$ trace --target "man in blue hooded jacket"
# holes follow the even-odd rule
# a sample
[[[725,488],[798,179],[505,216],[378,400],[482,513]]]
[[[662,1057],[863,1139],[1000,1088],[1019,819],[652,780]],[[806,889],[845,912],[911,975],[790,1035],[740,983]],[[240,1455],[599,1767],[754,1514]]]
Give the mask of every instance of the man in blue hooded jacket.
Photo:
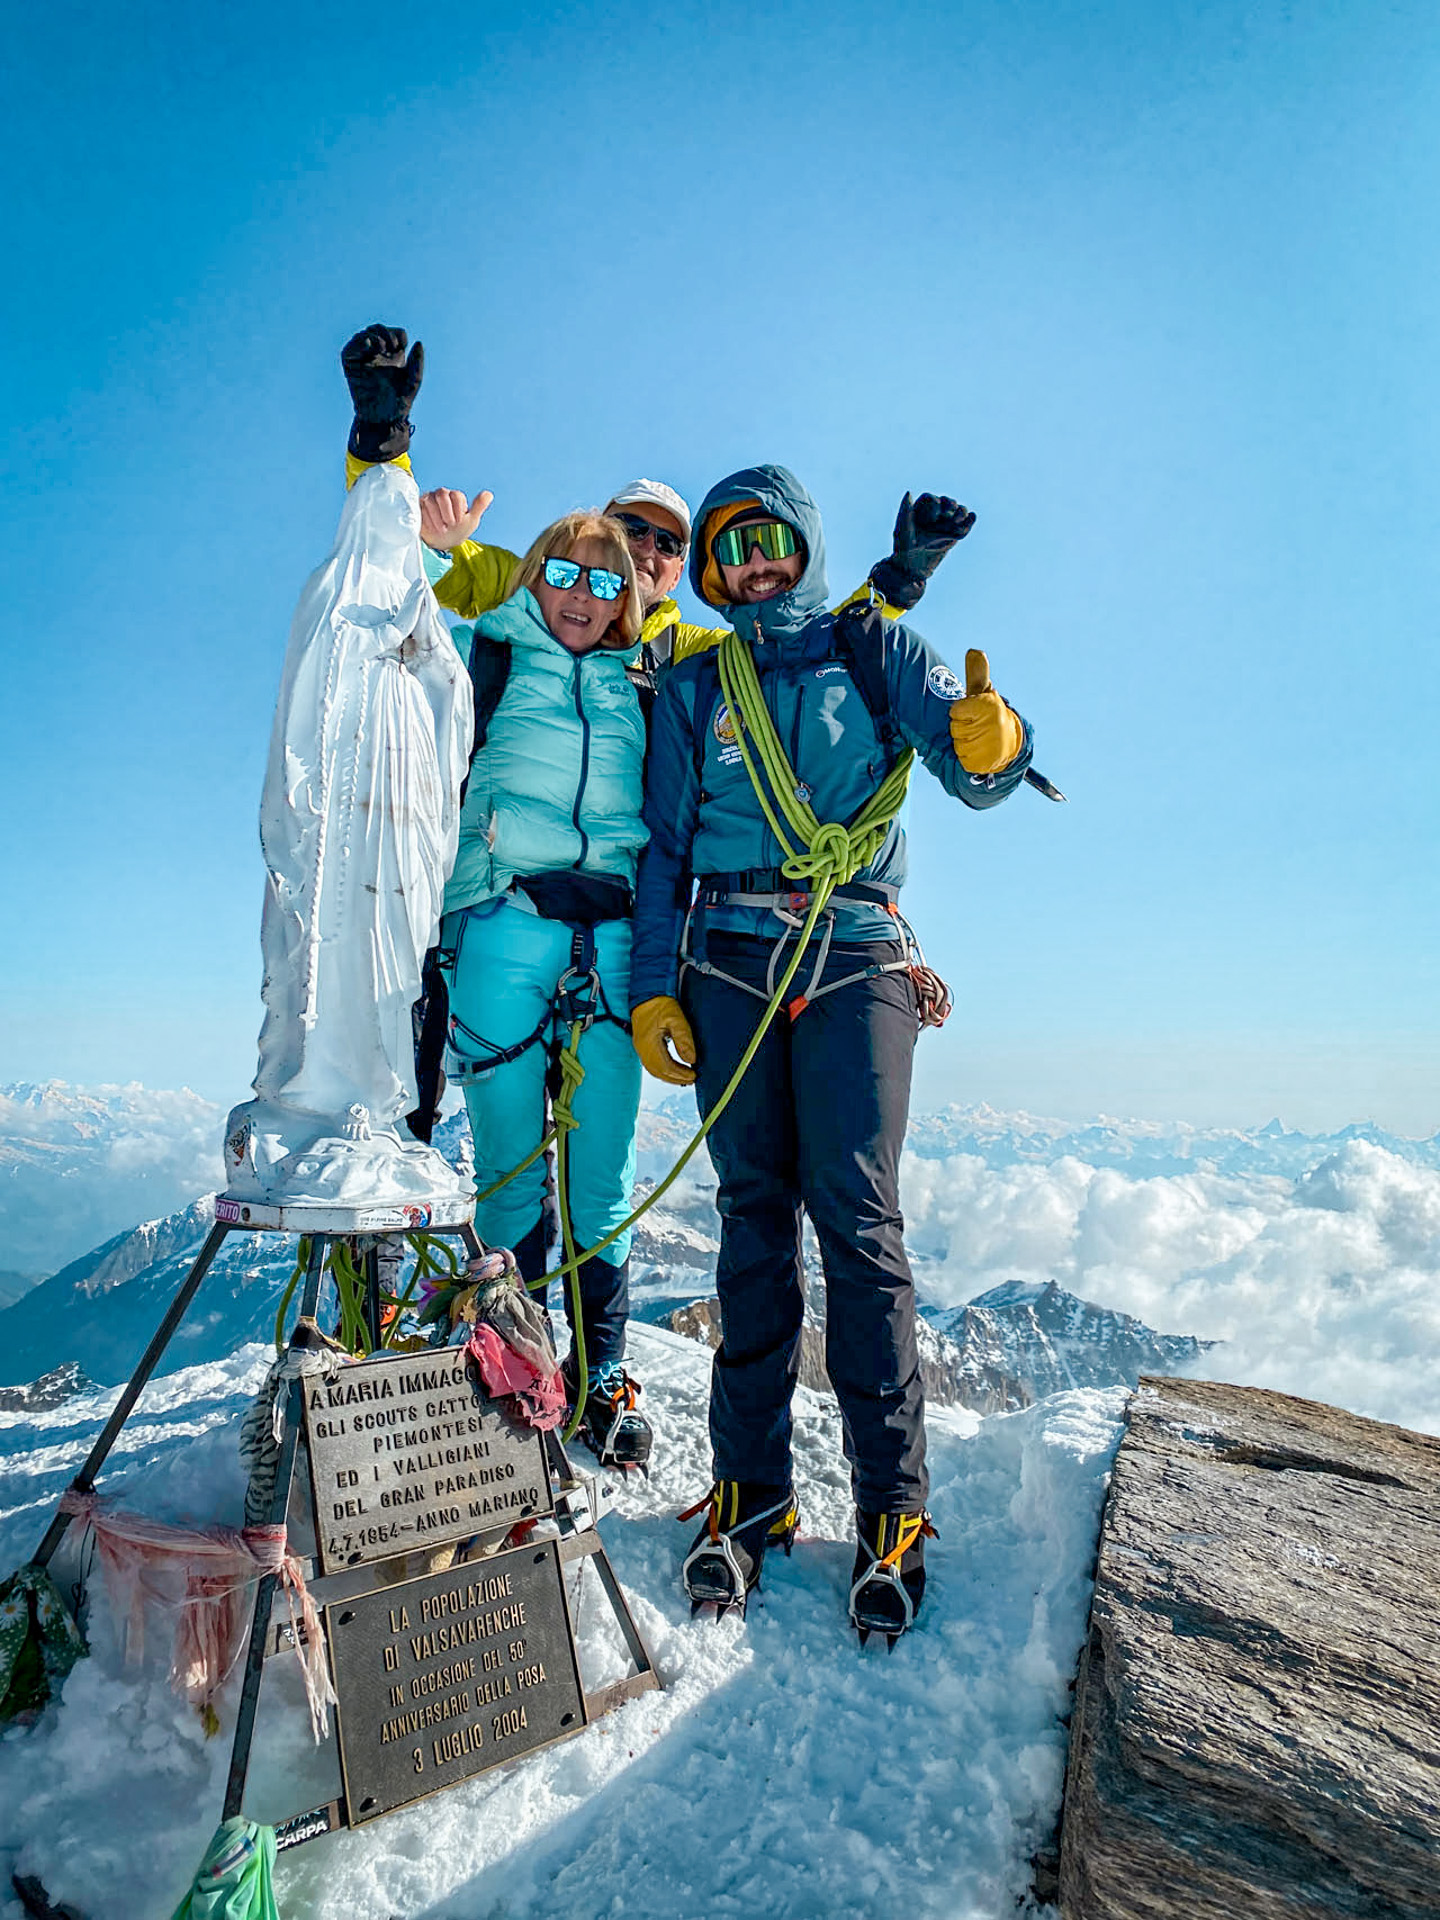
[[[774,1020],[738,1089],[709,1134],[723,1231],[716,1275],[723,1335],[713,1365],[710,1422],[715,1479],[706,1520],[684,1565],[691,1602],[743,1607],[768,1545],[791,1543],[798,1519],[791,1465],[791,1412],[803,1311],[802,1209],[819,1238],[827,1291],[826,1367],[839,1400],[857,1510],[857,1550],[849,1613],[860,1633],[906,1631],[923,1595],[927,1476],[913,1287],[903,1247],[897,1180],[918,1018],[916,979],[895,900],[905,874],[905,835],[893,819],[871,860],[831,897],[796,977],[802,990]],[[984,654],[969,654],[966,684],[906,625],[867,616],[863,667],[852,613],[828,613],[821,520],[810,495],[786,469],[765,465],[736,473],[711,490],[696,517],[689,578],[699,598],[719,611],[751,654],[762,698],[802,799],[820,822],[851,823],[908,746],[952,796],[979,810],[1000,803],[1021,781],[1032,756],[1031,731],[990,686]],[[651,736],[645,820],[651,835],[637,878],[631,987],[634,1044],[649,1072],[674,1084],[695,1081],[702,1115],[718,1105],[790,956],[810,900],[780,869],[786,853],[765,816],[736,733],[747,725],[723,698],[715,653],[678,663],[660,693]]]

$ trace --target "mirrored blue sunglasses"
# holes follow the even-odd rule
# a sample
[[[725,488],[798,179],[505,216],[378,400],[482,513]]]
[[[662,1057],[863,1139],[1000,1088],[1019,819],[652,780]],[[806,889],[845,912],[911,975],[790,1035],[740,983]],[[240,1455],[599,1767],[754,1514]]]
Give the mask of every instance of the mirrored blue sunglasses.
[[[567,590],[575,585],[582,573],[586,575],[588,588],[592,596],[602,601],[613,602],[619,598],[626,585],[623,575],[614,571],[594,566],[584,566],[571,560],[557,557],[546,557],[543,570],[545,582],[554,589]]]

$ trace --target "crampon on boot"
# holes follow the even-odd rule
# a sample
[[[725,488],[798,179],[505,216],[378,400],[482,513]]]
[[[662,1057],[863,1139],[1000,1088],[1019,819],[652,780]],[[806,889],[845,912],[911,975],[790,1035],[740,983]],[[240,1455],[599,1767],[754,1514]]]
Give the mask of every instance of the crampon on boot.
[[[708,1507],[707,1518],[682,1566],[682,1580],[694,1614],[704,1605],[714,1605],[720,1614],[737,1607],[743,1615],[748,1595],[758,1583],[766,1549],[778,1544],[789,1556],[798,1526],[798,1506],[792,1490],[769,1485],[720,1480],[703,1500],[677,1517],[684,1522]]]
[[[891,1646],[912,1625],[925,1589],[924,1539],[935,1535],[927,1511],[917,1513],[871,1514],[857,1512],[858,1543],[849,1599],[849,1616],[863,1646],[872,1632],[886,1636]]]
[[[636,1410],[636,1398],[641,1389],[617,1361],[591,1371],[579,1434],[593,1450],[603,1466],[647,1470],[654,1438],[648,1419]]]

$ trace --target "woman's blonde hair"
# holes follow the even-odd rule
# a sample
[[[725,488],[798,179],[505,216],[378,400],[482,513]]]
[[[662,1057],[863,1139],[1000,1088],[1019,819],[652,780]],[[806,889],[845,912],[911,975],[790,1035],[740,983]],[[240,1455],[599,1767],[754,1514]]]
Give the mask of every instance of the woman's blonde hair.
[[[523,587],[532,590],[541,581],[546,557],[571,558],[576,544],[587,539],[601,544],[609,565],[625,579],[625,588],[616,604],[617,612],[598,644],[613,649],[629,648],[637,640],[646,615],[633,562],[623,529],[616,519],[598,511],[581,509],[562,516],[541,532],[511,574],[507,589],[510,596]]]

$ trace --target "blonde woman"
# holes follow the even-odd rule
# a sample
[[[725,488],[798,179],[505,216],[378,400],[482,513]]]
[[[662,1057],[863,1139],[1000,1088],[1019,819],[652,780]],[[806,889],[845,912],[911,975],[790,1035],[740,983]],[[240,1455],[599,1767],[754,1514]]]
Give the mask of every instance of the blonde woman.
[[[594,1014],[579,1046],[585,1076],[572,1102],[577,1126],[567,1139],[568,1204],[577,1247],[602,1240],[631,1210],[640,1073],[627,1026],[633,889],[638,854],[648,835],[640,817],[646,728],[628,670],[645,614],[622,526],[603,513],[570,512],[544,530],[512,572],[509,597],[476,622],[471,672],[481,681],[504,649],[503,689],[474,754],[462,809],[458,856],[445,896],[440,948],[449,986],[452,1077],[461,1083],[474,1139],[477,1193],[482,1193],[538,1144],[546,1129],[547,1082],[576,1015]],[[648,1460],[651,1436],[622,1365],[628,1309],[628,1232],[580,1268],[579,1292],[588,1382],[585,1432],[602,1459],[635,1466]],[[545,1164],[541,1158],[480,1204],[475,1225],[487,1242],[513,1247],[525,1278],[534,1283],[546,1272]],[[577,1370],[574,1346],[566,1367],[574,1391]]]

